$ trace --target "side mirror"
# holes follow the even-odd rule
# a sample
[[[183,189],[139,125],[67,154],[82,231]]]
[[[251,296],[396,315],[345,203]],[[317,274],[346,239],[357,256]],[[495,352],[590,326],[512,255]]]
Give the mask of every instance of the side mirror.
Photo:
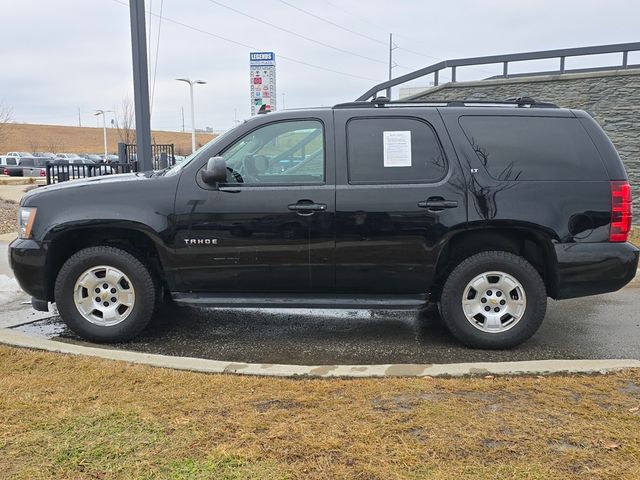
[[[207,184],[212,185],[216,185],[220,183],[226,183],[228,169],[227,171],[226,163],[223,157],[213,157],[208,160],[206,168],[201,171],[201,179]]]

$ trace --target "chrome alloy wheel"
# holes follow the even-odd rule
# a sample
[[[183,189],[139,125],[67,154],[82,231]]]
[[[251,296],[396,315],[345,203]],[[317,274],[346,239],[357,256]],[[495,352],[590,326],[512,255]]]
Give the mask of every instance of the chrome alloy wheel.
[[[79,276],[74,288],[74,303],[78,311],[87,321],[100,326],[113,326],[122,322],[130,315],[135,304],[135,290],[129,278],[122,272],[116,268],[109,266],[96,266],[87,270]]]
[[[491,333],[502,333],[514,327],[522,318],[526,309],[526,296],[522,284],[514,277],[503,272],[491,271],[478,275],[469,282],[463,292],[462,305],[465,316],[473,326],[484,332]]]

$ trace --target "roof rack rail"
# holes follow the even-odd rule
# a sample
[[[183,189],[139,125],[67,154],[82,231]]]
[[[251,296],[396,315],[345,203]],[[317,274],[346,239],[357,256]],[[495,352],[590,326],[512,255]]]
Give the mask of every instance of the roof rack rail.
[[[336,104],[333,109],[360,108],[384,108],[388,106],[418,106],[422,105],[426,106],[451,107],[488,106],[509,106],[521,108],[525,107],[532,108],[561,108],[557,105],[550,102],[542,102],[530,97],[519,97],[509,98],[505,100],[448,100],[444,99],[440,100],[436,99],[431,100],[395,100],[391,101],[386,97],[378,97],[371,101],[359,101]]]

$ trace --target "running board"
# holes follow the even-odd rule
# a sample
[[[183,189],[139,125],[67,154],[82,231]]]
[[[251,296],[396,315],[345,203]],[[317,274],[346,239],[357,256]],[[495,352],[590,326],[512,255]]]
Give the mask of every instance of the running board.
[[[367,295],[363,296],[343,295],[269,294],[240,294],[231,296],[227,293],[213,294],[184,293],[172,292],[171,295],[174,301],[180,304],[199,307],[238,308],[312,308],[335,309],[417,309],[425,305],[428,301],[428,295]]]

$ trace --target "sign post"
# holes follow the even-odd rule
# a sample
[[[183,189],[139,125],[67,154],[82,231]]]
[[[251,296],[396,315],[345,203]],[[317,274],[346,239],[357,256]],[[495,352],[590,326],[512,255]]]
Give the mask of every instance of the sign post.
[[[271,52],[250,52],[250,76],[251,116],[256,115],[262,108],[264,112],[275,111],[277,106],[275,53]]]

